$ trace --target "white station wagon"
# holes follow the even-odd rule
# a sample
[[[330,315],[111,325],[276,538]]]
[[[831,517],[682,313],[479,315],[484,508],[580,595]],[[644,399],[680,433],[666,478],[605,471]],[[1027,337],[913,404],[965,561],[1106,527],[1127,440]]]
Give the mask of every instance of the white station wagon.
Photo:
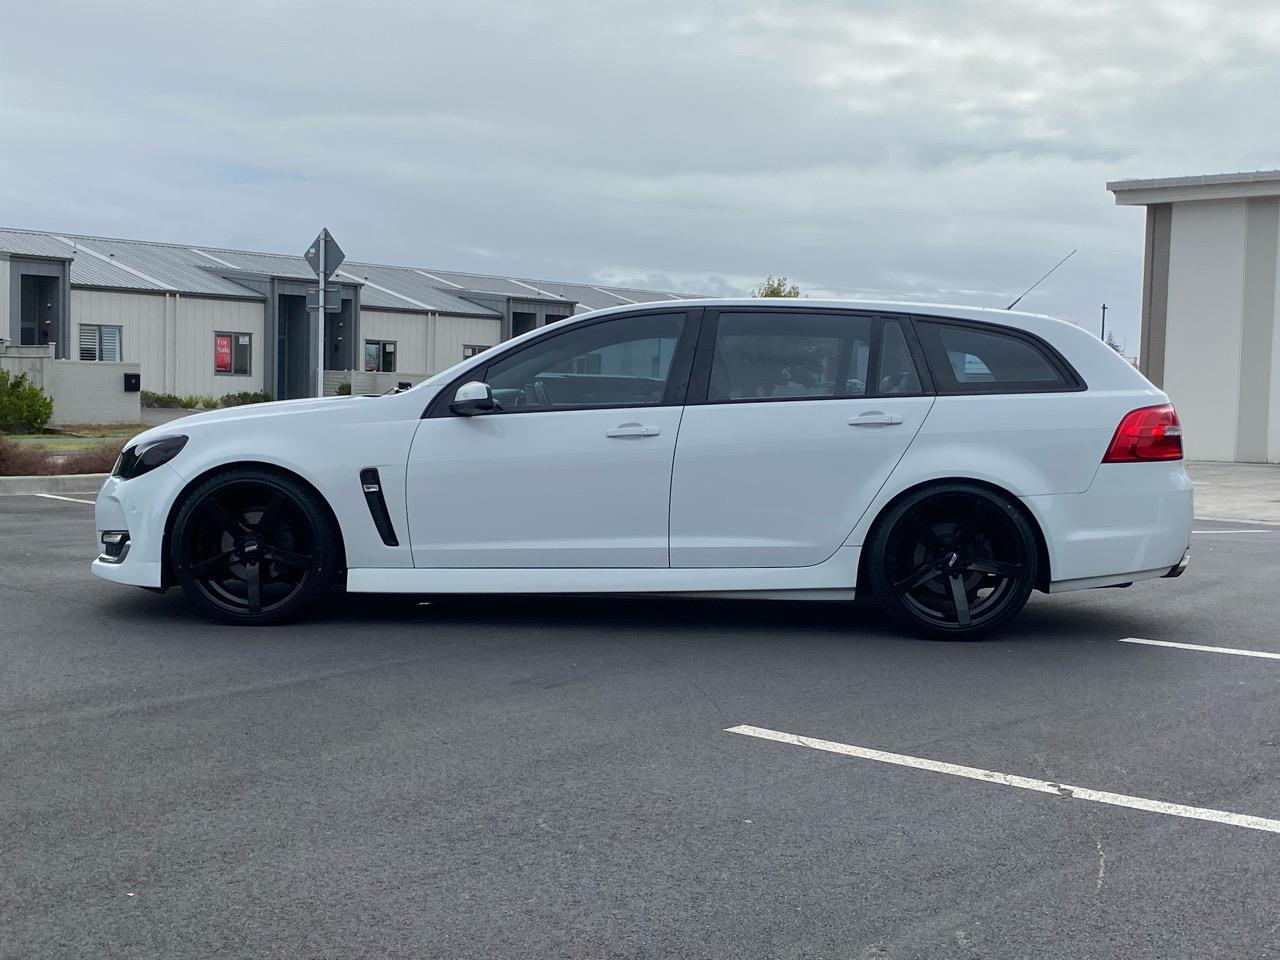
[[[1054,593],[1181,574],[1187,561],[1193,507],[1177,417],[1166,396],[1093,335],[1069,323],[1031,314],[926,304],[754,299],[668,302],[621,307],[556,322],[495,347],[397,395],[280,402],[196,415],[141,434],[128,445],[96,501],[101,554],[91,567],[100,578],[154,589],[179,584],[198,608],[225,621],[250,625],[293,619],[335,582],[354,592],[431,594],[518,593],[690,595],[831,600],[870,594],[904,625],[932,635],[967,638],[992,630],[1017,614],[1033,589]]]

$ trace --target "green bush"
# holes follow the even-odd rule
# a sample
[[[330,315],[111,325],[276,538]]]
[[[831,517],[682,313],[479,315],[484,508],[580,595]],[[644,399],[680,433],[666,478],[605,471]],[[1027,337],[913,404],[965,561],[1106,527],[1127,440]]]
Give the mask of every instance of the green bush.
[[[223,407],[229,407],[274,401],[273,396],[265,391],[243,391],[224,395],[220,400],[219,405]]]
[[[13,379],[7,371],[0,370],[0,431],[34,433],[42,432],[53,412],[53,400],[39,388],[29,382],[26,374],[21,374]]]
[[[349,379],[341,382],[336,389],[336,395],[343,396],[350,396],[352,392],[352,385]]]

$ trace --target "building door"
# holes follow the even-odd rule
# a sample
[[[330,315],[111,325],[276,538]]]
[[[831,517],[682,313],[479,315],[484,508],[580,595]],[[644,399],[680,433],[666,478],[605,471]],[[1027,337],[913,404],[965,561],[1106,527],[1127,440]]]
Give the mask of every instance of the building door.
[[[281,294],[278,298],[277,376],[277,399],[295,399],[313,396],[312,385],[314,361],[312,357],[310,326],[305,297],[299,295]]]

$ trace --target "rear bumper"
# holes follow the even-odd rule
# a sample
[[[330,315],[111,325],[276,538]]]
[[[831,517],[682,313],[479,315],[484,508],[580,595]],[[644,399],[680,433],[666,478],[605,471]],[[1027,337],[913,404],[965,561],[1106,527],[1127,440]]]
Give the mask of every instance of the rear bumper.
[[[1053,495],[1022,498],[1042,527],[1049,555],[1052,593],[1180,574],[1187,563],[1193,515],[1193,488],[1181,461],[1166,463],[1102,464],[1088,491],[1081,494]]]

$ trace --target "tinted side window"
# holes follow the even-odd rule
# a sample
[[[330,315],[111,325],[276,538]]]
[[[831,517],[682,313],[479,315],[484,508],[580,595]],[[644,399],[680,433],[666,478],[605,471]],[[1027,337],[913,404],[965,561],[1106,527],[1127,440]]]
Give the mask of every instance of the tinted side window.
[[[834,314],[787,312],[722,313],[719,317],[707,399],[711,403],[772,399],[827,398],[865,395],[871,324],[868,318]]]
[[[886,320],[883,325],[880,354],[878,384],[879,393],[886,395],[903,394],[918,394],[922,392],[920,379],[900,322],[895,320]]]
[[[668,375],[685,322],[685,314],[658,314],[646,316],[630,316],[578,328],[538,341],[514,354],[498,360],[488,368],[486,378],[504,411],[592,407],[624,407],[662,404]]]
[[[1047,391],[1070,389],[1074,386],[1043,348],[1030,339],[989,329],[923,320],[916,325],[941,392],[989,393]]]

